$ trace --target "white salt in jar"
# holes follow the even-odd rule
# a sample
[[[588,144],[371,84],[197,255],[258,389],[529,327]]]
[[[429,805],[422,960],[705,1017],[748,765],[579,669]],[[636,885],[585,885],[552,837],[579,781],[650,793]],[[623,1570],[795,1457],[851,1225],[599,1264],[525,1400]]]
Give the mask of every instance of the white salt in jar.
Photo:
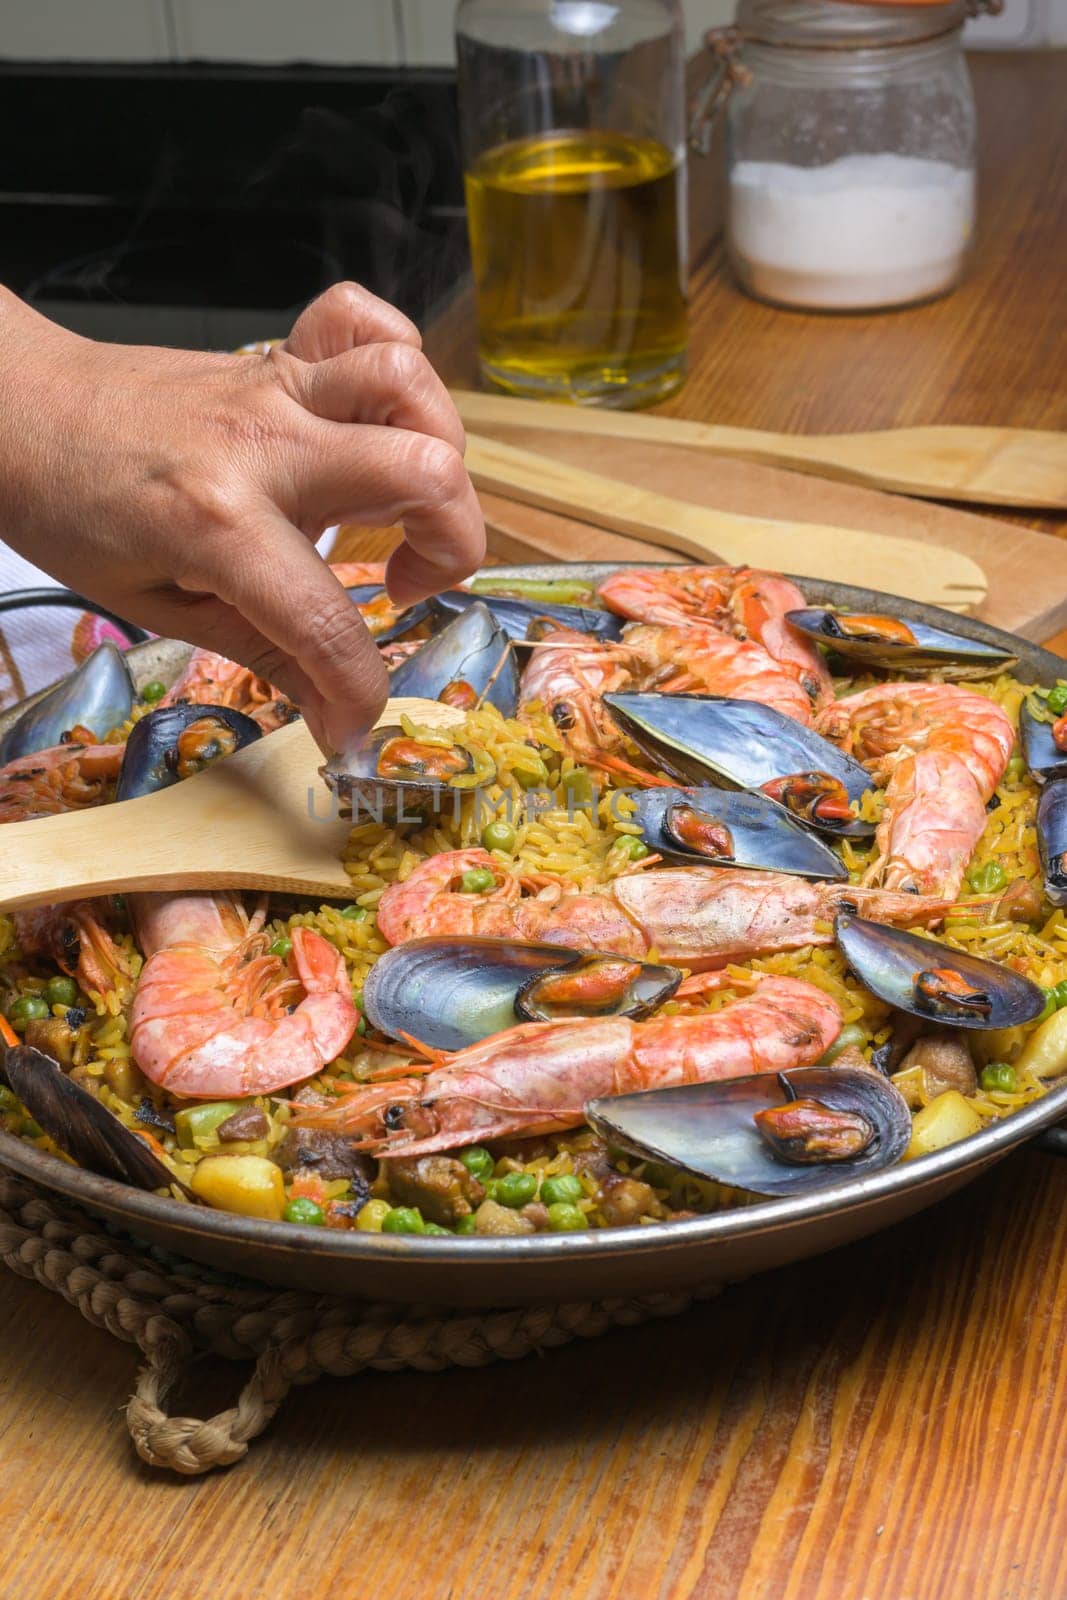
[[[727,135],[728,186],[727,239],[731,262],[742,287],[755,297],[783,306],[831,311],[857,311],[907,304],[942,294],[958,284],[967,266],[975,223],[975,118],[972,88],[960,42],[966,2],[853,4],[850,0],[741,0],[737,28],[716,38],[729,88]]]

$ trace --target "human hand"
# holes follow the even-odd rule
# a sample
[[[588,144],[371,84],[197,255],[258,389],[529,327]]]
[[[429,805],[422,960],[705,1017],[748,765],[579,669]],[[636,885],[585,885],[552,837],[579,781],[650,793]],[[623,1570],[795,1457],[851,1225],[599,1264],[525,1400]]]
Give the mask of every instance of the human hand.
[[[354,284],[338,284],[307,309],[284,344],[266,354],[238,356],[96,343],[60,329],[0,289],[0,537],[63,583],[151,630],[215,650],[279,685],[302,709],[323,750],[342,749],[369,728],[386,698],[386,674],[375,646],[343,588],[312,546],[324,529],[337,522],[403,523],[406,540],[389,561],[386,585],[401,605],[457,582],[477,567],[484,553],[484,521],[462,462],[463,429],[445,389],[422,354],[417,330],[402,314]]]

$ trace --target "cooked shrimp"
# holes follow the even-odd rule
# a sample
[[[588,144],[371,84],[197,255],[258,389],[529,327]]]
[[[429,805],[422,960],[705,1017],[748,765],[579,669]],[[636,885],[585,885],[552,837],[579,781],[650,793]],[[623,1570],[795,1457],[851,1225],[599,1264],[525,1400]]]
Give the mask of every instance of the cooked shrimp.
[[[835,1001],[819,988],[791,978],[765,977],[751,995],[711,1013],[657,1017],[640,1022],[622,1018],[520,1024],[453,1055],[434,1058],[437,1064],[424,1078],[342,1088],[341,1103],[326,1107],[298,1107],[294,1113],[301,1121],[361,1137],[363,1147],[377,1154],[421,1154],[504,1137],[545,1135],[581,1125],[587,1102],[598,1097],[801,1067],[817,1061],[841,1031],[842,1015]]]
[[[819,882],[783,874],[743,869],[694,866],[674,869],[655,869],[627,874],[615,880],[608,891],[619,908],[640,927],[650,949],[654,947],[658,957],[699,971],[760,955],[834,943],[833,920],[839,910],[853,910],[874,921],[907,927],[940,921],[952,907],[952,901],[842,883]]]
[[[738,637],[756,639],[779,665],[793,676],[816,707],[832,702],[834,695],[832,679],[824,658],[817,645],[795,630],[784,618],[788,611],[805,608],[805,598],[795,584],[780,574],[742,568],[735,573],[730,595],[730,608]]]
[[[626,758],[626,739],[602,703],[602,695],[634,687],[640,669],[635,655],[623,644],[605,643],[565,627],[549,633],[533,648],[520,685],[519,713],[535,702],[542,703],[565,742],[568,753],[583,765],[637,779],[646,785],[657,781]]]
[[[386,888],[379,903],[377,917],[380,932],[393,946],[420,936],[483,937],[572,945],[643,958],[649,945],[639,928],[606,895],[580,892],[558,881],[548,885],[511,875],[490,852],[477,848],[435,854],[419,864],[405,880]],[[477,867],[493,873],[493,890],[469,894],[462,890],[463,874]]]
[[[0,769],[0,824],[86,808],[104,802],[118,773],[125,746],[70,743],[18,758]],[[83,990],[107,994],[115,987],[118,977],[133,977],[126,956],[114,942],[106,924],[106,912],[102,902],[82,901],[60,906],[45,906],[13,912],[17,939],[23,954],[51,958],[70,976],[75,977]]]
[[[760,644],[719,633],[710,628],[674,627],[639,624],[625,630],[624,645],[635,654],[645,670],[641,686],[668,693],[687,692],[707,693],[762,703],[808,726],[812,721],[811,702],[799,683]]]
[[[705,625],[725,630],[730,624],[728,604],[735,569],[728,567],[692,566],[688,567],[640,568],[623,569],[611,575],[598,589],[599,598],[614,612],[632,620],[669,626]]]
[[[545,942],[613,952],[642,959],[650,955],[697,970],[714,968],[762,954],[833,943],[833,920],[837,910],[856,910],[874,920],[907,926],[937,922],[950,910],[953,902],[837,883],[817,882],[777,873],[707,866],[641,870],[625,874],[592,893],[557,884],[551,891],[523,896],[524,881],[511,875],[485,850],[471,849],[436,855],[419,864],[404,882],[390,885],[381,896],[377,916],[379,930],[392,945],[421,936],[478,936]],[[493,872],[494,887],[480,894],[462,891],[463,874],[476,866]]]
[[[18,944],[25,955],[42,956],[53,961],[87,993],[95,992],[105,997],[115,989],[120,979],[131,981],[134,974],[127,955],[115,941],[107,924],[106,901],[80,901],[56,906],[46,906],[14,911],[13,917]]]
[[[985,827],[985,809],[1003,775],[1014,745],[1014,728],[1004,711],[986,696],[951,684],[917,683],[884,683],[837,702],[819,714],[816,728],[859,759],[886,790],[884,811],[876,836],[878,857],[864,881],[889,888],[933,895],[957,895],[967,865]]]
[[[298,714],[296,707],[266,679],[258,677],[246,668],[210,650],[196,648],[183,673],[159,703],[161,707],[186,702],[227,707],[247,715],[258,724],[264,733],[274,731],[294,720]]]
[[[783,621],[786,611],[802,608],[806,602],[800,590],[781,574],[722,566],[677,568],[633,569],[616,573],[600,587],[600,598],[613,610],[634,620],[687,628],[707,628],[757,642],[794,678],[816,706],[833,699],[832,679],[819,649]]]
[[[69,743],[20,757],[0,768],[0,824],[87,808],[101,803],[109,797],[110,787],[118,775],[125,747],[121,744]]]
[[[359,1022],[343,957],[318,932],[304,928],[293,929],[291,955],[286,960],[269,952],[262,911],[249,917],[235,896],[196,892],[179,896],[152,894],[130,896],[129,906],[145,961],[132,1007],[130,1040],[134,1059],[148,1078],[176,1095],[195,1098],[235,1098],[272,1092],[311,1077],[343,1052]]]

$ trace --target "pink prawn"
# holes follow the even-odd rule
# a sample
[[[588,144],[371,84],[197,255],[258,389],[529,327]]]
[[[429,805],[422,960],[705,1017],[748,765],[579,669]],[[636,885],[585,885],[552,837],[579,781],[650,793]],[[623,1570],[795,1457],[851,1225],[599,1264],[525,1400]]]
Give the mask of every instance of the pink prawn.
[[[654,1017],[645,1021],[616,1018],[520,1024],[451,1056],[434,1057],[435,1066],[421,1078],[343,1088],[340,1103],[329,1107],[296,1107],[298,1120],[355,1135],[372,1154],[418,1155],[505,1137],[542,1135],[580,1126],[586,1104],[594,1098],[800,1067],[817,1061],[841,1031],[842,1015],[835,1001],[820,988],[791,978],[761,977],[755,993],[710,1013]]]
[[[130,896],[129,909],[146,959],[133,1002],[130,1039],[134,1059],[149,1079],[179,1097],[234,1098],[273,1092],[313,1076],[343,1052],[359,1022],[343,957],[319,933],[299,926],[292,931],[292,952],[287,960],[270,953],[261,911],[249,917],[237,898],[223,893]]]
[[[762,954],[833,943],[833,920],[838,910],[854,910],[874,920],[905,926],[936,923],[953,907],[953,901],[838,883],[819,882],[771,872],[702,866],[631,871],[590,893],[559,883],[524,896],[524,881],[509,874],[488,851],[470,849],[439,854],[420,863],[403,883],[390,884],[380,899],[377,916],[379,930],[392,945],[423,936],[482,937],[545,942],[612,952],[641,959],[650,955],[697,970],[711,969]],[[476,867],[493,873],[493,888],[478,894],[463,891],[463,875]]]

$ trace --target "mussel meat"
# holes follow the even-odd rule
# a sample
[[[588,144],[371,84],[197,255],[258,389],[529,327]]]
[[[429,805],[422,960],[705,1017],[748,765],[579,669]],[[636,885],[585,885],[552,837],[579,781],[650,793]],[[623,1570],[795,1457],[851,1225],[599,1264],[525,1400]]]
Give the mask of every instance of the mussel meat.
[[[26,1110],[61,1150],[81,1167],[149,1191],[179,1187],[189,1200],[195,1200],[193,1193],[180,1183],[144,1142],[97,1099],[72,1080],[51,1057],[28,1045],[7,1048],[0,1066],[0,1074]]]
[[[30,754],[60,745],[74,729],[86,729],[97,741],[127,720],[133,707],[135,691],[122,654],[113,644],[105,643],[97,648],[82,665],[25,711],[9,729],[0,742],[0,765]]]
[[[1034,1020],[1044,1008],[1046,996],[1041,987],[1004,966],[950,948],[933,940],[844,912],[835,919],[835,940],[855,974],[872,993],[899,1010],[951,1026],[978,1029],[1005,1029]]]
[[[439,615],[451,617],[461,613],[477,603],[486,606],[498,625],[510,639],[517,643],[528,642],[530,626],[547,619],[557,628],[569,628],[602,640],[618,641],[622,632],[622,619],[604,610],[558,603],[540,603],[509,597],[473,593],[462,589],[442,592],[431,602]]]
[[[422,601],[398,613],[383,586],[370,584],[347,587],[347,592],[353,603],[357,606],[370,633],[378,645],[384,645],[397,639],[425,620],[431,613],[430,601]]]
[[[800,632],[829,647],[831,653],[861,665],[904,673],[938,669],[946,676],[962,678],[981,676],[1012,665],[1018,657],[1001,647],[915,621],[907,621],[889,616],[839,612],[826,608],[808,608],[786,612],[785,620]]]
[[[664,788],[636,791],[630,796],[636,803],[635,818],[651,851],[684,860],[777,871],[808,878],[843,881],[849,876],[840,857],[779,804],[757,791],[731,791],[706,787],[698,789]]]
[[[206,768],[214,762],[260,739],[262,731],[253,719],[231,708],[185,702],[157,709],[136,722],[127,741],[116,790],[116,800],[133,799],[167,787]]]
[[[390,680],[390,696],[440,699],[468,710],[484,700],[493,705],[503,716],[513,716],[518,705],[519,685],[518,665],[508,635],[496,623],[485,605],[477,600],[393,670]]]
[[[388,725],[374,729],[356,750],[335,756],[321,771],[328,786],[345,804],[351,804],[356,820],[362,808],[372,820],[414,821],[427,807],[439,810],[455,803],[455,796],[491,783],[497,774],[495,764],[486,750],[472,742],[457,741],[438,729],[416,725],[405,717],[401,725]]]
[[[911,1139],[911,1117],[904,1097],[887,1079],[863,1067],[815,1067],[686,1085],[591,1101],[585,1108],[587,1120],[609,1144],[641,1159],[663,1164],[752,1193],[781,1197],[814,1192],[896,1164]]]
[[[852,808],[872,786],[865,769],[811,729],[760,703],[714,696],[648,693],[609,693],[602,698],[615,721],[656,765],[684,780],[746,790],[760,790],[807,826],[838,836],[868,837],[875,826],[856,817]]]
[[[422,938],[400,945],[381,956],[366,979],[362,1006],[371,1025],[392,1038],[412,1037],[433,1049],[458,1050],[523,1021],[548,1021],[571,1017],[645,1016],[670,997],[682,978],[679,969],[606,953],[580,951],[555,945],[472,938]]]

